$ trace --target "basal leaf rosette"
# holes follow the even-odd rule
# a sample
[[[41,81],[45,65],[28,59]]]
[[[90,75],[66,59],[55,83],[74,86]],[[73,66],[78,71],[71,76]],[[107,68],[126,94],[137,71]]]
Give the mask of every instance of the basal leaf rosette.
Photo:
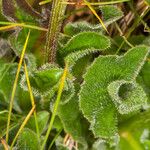
[[[102,56],[96,58],[92,65],[88,68],[87,72],[84,76],[84,82],[80,91],[79,96],[79,104],[83,114],[87,118],[91,125],[90,128],[93,132],[96,138],[97,137],[110,139],[117,134],[117,128],[118,116],[117,118],[118,113],[123,114],[127,114],[138,110],[146,103],[147,99],[146,95],[141,86],[136,83],[136,78],[140,71],[149,53],[148,47],[142,46],[138,46],[129,50],[125,55],[121,56],[114,55]]]

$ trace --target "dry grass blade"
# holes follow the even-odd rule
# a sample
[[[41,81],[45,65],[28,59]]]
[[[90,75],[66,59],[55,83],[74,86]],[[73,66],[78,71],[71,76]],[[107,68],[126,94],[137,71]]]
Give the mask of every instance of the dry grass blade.
[[[14,27],[21,26],[21,24],[15,24],[13,25],[14,24],[10,25],[0,27],[0,31],[13,29]]]
[[[119,0],[115,1],[103,2],[89,2],[91,6],[96,6],[105,5],[109,5],[121,3],[131,1],[129,0]],[[82,2],[78,4],[77,2],[62,2],[62,4],[76,5],[87,5],[87,4]],[[43,2],[44,2],[44,1],[43,0]]]
[[[33,29],[41,31],[43,31],[47,32],[48,30],[45,28],[33,25],[23,23],[19,23],[7,22],[1,22],[0,20],[0,24],[3,25],[9,25],[7,26],[0,27],[0,31],[3,30],[9,29],[15,27],[21,27],[26,28]]]
[[[43,5],[51,2],[53,0],[43,0],[45,1],[41,1],[39,4],[39,5]]]
[[[25,61],[24,62],[24,66],[25,74],[27,82],[28,90],[30,94],[30,96],[32,107],[36,106],[35,105],[35,102],[33,94],[30,83],[28,72],[27,67]],[[34,112],[35,124],[38,137],[40,137],[38,124],[36,110]]]
[[[35,107],[34,105],[26,117],[19,129],[15,137],[14,138],[10,148],[10,150],[12,150],[13,147],[19,135],[23,129],[30,118],[35,109]]]
[[[102,26],[107,33],[109,34],[109,33],[105,25],[101,19],[96,12],[89,2],[88,2],[85,0],[84,1],[85,3],[96,17],[99,21]]]
[[[10,102],[9,110],[8,117],[7,125],[6,134],[6,142],[8,142],[9,128],[10,124],[11,114],[13,106],[14,99],[16,90],[19,77],[19,75],[21,67],[25,53],[25,51],[27,47],[28,42],[30,34],[30,32],[29,32],[26,39],[22,52],[21,57],[19,62],[17,71],[14,83],[11,97]]]
[[[7,145],[5,140],[3,139],[1,139],[1,142],[5,150],[9,150],[8,145]]]

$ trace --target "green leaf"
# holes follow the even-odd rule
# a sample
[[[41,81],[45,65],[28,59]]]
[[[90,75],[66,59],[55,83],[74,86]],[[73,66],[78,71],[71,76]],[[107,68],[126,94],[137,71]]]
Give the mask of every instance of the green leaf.
[[[96,32],[101,32],[102,28],[99,24],[97,25],[93,25],[85,21],[80,21],[78,22],[72,23],[68,23],[64,28],[64,33],[70,36],[73,36],[81,32],[86,32],[87,31],[88,32],[90,31],[93,32],[91,31]]]
[[[145,91],[147,94],[150,100],[150,72],[149,67],[150,69],[150,64],[149,59],[144,65],[137,79],[137,81],[145,90]]]
[[[63,54],[66,55],[69,53],[78,51],[79,50],[84,50],[92,48],[92,47],[96,49],[106,49],[109,45],[110,44],[108,39],[104,36],[98,33],[94,32],[84,32],[80,33],[72,37],[67,43],[64,47],[62,51]]]
[[[38,22],[36,19],[42,19],[42,16],[36,11],[32,8],[26,0],[3,0],[2,3],[2,10],[4,15],[8,20],[12,22],[27,23],[27,25],[30,21],[30,25],[34,25],[38,26],[39,23]],[[11,45],[11,46],[15,52],[17,56],[20,55],[22,49],[24,44],[25,38],[27,36],[28,32],[29,29],[24,28],[16,27],[16,29],[14,33],[9,37],[9,41]],[[28,46],[29,44],[27,52],[30,52],[35,44],[38,39],[40,35],[40,31],[35,30],[31,30],[31,34],[32,34],[31,38],[29,39]]]
[[[49,113],[46,111],[41,111],[37,113],[37,120],[40,134],[42,134],[42,133],[44,130],[47,124],[49,117]],[[35,119],[33,115],[29,120],[26,126],[28,128],[35,132],[36,132]]]
[[[65,61],[69,62],[71,65],[75,64],[75,63],[78,59],[83,57],[84,56],[89,54],[92,53],[100,51],[104,51],[106,49],[110,46],[110,42],[108,38],[98,33],[94,32],[84,32],[76,35],[71,38],[60,52],[62,56],[68,56],[65,59]]]
[[[11,94],[13,85],[14,83],[16,73],[17,69],[17,65],[15,62],[14,64],[12,63],[13,64],[7,63],[6,63],[2,65],[0,71],[0,78],[1,76],[0,83],[0,90],[2,94],[5,99],[6,100],[4,100],[7,105],[9,104]],[[20,108],[17,103],[16,98],[13,105],[13,107],[16,111],[21,112]]]
[[[31,109],[32,107],[31,103],[30,94],[28,91],[24,91],[20,86],[21,85],[18,85],[16,93],[16,98],[15,99],[20,108],[22,113],[28,113]]]
[[[103,28],[100,24],[94,25],[84,21],[80,21],[78,22],[72,23],[68,23],[64,28],[64,33],[70,36],[73,36],[81,32],[89,31],[98,32],[102,32]],[[100,9],[102,12],[104,25],[107,26],[121,18],[123,16],[123,12],[118,8],[116,6],[110,5],[106,6],[105,4],[105,6],[101,6]]]
[[[19,30],[9,36],[9,39],[8,39],[10,43],[12,48],[17,56],[20,56],[21,52],[21,51],[23,48],[24,43],[25,39],[25,37],[26,37],[28,33],[28,29],[24,29],[26,28]],[[29,40],[28,44],[28,48],[26,52],[28,53],[33,51],[32,49],[35,45],[40,35],[40,31],[35,30],[31,30],[31,33],[30,34],[32,35]]]
[[[123,13],[120,9],[115,6],[111,5],[105,5],[101,7],[100,8],[101,12],[102,11],[103,20],[105,25],[107,26],[116,21],[122,17],[123,17]]]
[[[3,145],[1,144],[0,143],[0,148],[1,150],[5,150]]]
[[[62,74],[63,70],[59,68],[54,65],[48,64],[43,65],[40,69],[32,71],[32,73],[30,73],[29,77],[31,84],[33,92],[36,95],[41,95],[45,96],[49,94],[51,89],[55,86],[56,86],[59,81]],[[26,82],[25,75],[22,77],[21,86],[22,88],[27,91],[28,90]]]
[[[84,115],[89,121],[91,124],[91,129],[96,137],[111,138],[116,135],[117,131],[117,118],[118,106],[116,106],[116,102],[118,102],[115,98],[122,97],[118,100],[121,105],[127,105],[131,107],[127,108],[122,112],[120,113],[124,113],[131,112],[136,110],[141,106],[137,100],[131,101],[130,99],[134,97],[138,99],[139,94],[140,93],[136,93],[138,96],[135,97],[135,92],[141,92],[142,96],[142,100],[140,100],[142,106],[145,101],[145,94],[142,89],[142,88],[138,86],[134,86],[135,90],[131,93],[126,88],[127,95],[126,95],[122,95],[122,93],[117,93],[118,89],[111,89],[115,84],[115,88],[121,88],[122,83],[120,86],[119,85],[122,80],[126,83],[135,82],[135,80],[144,63],[149,52],[147,47],[143,46],[138,46],[128,51],[125,55],[121,56],[101,56],[97,58],[88,70],[84,78],[84,83],[82,86],[80,93],[80,107]],[[110,90],[115,91],[115,93],[120,96],[115,96],[111,94]],[[120,99],[124,96],[125,102]],[[108,90],[108,85],[109,87],[109,93]],[[126,96],[130,96],[126,98]],[[127,103],[126,100],[127,99]]]
[[[78,101],[78,97],[76,93],[68,102],[64,104],[60,104],[59,107],[58,111],[58,115],[60,118],[64,128],[67,133],[73,137],[73,139],[77,141],[85,146],[87,146],[86,140],[86,136],[88,125],[86,124],[84,119],[82,115],[80,110],[79,109]]]
[[[127,81],[123,80],[118,80],[111,82],[108,86],[108,92],[112,99],[112,100],[118,109],[119,113],[122,114],[127,114],[133,111],[139,110],[141,107],[141,105],[143,105],[147,103],[147,98],[146,94],[143,90],[143,88],[136,83],[132,81],[132,82]]]
[[[142,112],[138,113],[131,117],[127,120],[126,120],[119,125],[119,129],[120,137],[119,149],[123,150],[130,149],[128,150],[139,149],[137,150],[149,149],[150,133],[150,125],[149,127],[150,121],[149,119],[150,115],[150,111],[149,110]]]
[[[21,0],[23,1],[17,0],[2,0],[2,11],[4,16],[10,21],[29,22],[31,22],[36,19],[33,18],[37,18],[40,19],[42,18],[40,14],[32,8],[26,0]]]
[[[33,150],[40,150],[40,142],[36,134],[31,130],[26,128],[25,127],[20,135],[19,135],[16,146],[18,148],[16,149],[24,150],[28,149]]]

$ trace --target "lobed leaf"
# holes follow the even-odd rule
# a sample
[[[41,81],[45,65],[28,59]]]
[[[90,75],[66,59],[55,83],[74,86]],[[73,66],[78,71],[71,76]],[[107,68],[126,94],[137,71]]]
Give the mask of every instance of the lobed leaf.
[[[146,102],[146,96],[142,88],[136,85],[134,88],[133,93],[128,91],[130,89],[126,89],[127,94],[125,97],[125,102],[119,97],[124,97],[124,95],[119,95],[118,90],[123,83],[131,83],[135,82],[135,80],[146,59],[149,52],[148,48],[144,46],[139,46],[134,48],[133,48],[123,56],[101,56],[97,58],[88,70],[84,78],[84,84],[83,84],[79,95],[80,103],[80,107],[84,115],[89,121],[91,124],[91,129],[95,135],[97,137],[110,138],[114,136],[117,132],[117,118],[118,106],[116,106],[116,102],[121,104],[123,106],[130,106],[129,108],[125,107],[127,109],[121,109],[122,107],[118,110],[122,113],[128,113],[136,110]],[[139,97],[143,99],[138,102],[139,91],[141,92],[142,96]],[[132,101],[135,97],[137,100]],[[112,91],[115,92],[112,95]],[[117,97],[120,100],[116,100]],[[108,91],[109,88],[109,93]]]

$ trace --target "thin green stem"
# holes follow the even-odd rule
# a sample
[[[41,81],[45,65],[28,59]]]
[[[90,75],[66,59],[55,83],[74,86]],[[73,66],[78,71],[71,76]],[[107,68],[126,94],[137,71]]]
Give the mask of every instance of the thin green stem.
[[[60,100],[61,100],[61,96],[63,91],[64,86],[66,77],[67,76],[68,68],[68,64],[66,64],[63,75],[62,76],[59,87],[57,95],[56,102],[55,102],[53,111],[51,119],[49,125],[46,135],[44,139],[44,141],[42,145],[41,150],[44,150],[44,148],[46,144],[48,138],[52,128],[54,120],[55,120],[55,118],[59,104]]]
[[[58,137],[62,131],[63,129],[62,127],[55,136],[50,145],[48,149],[49,150],[50,150],[53,145],[55,141]]]

